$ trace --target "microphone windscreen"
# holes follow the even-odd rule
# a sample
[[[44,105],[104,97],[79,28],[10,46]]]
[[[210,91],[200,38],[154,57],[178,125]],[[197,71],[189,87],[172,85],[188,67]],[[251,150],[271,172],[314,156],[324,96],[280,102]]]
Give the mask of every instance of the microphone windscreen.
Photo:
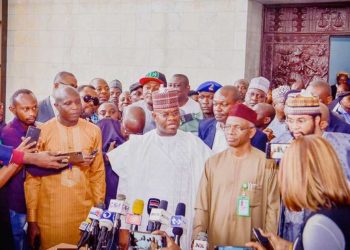
[[[132,210],[133,214],[138,215],[142,215],[144,207],[144,201],[139,199],[136,199],[133,204]]]
[[[126,200],[126,196],[123,194],[118,194],[117,196],[117,200]]]
[[[178,203],[177,207],[176,208],[175,215],[178,215],[185,216],[186,206],[184,203]]]
[[[95,206],[97,207],[104,210],[105,208],[105,204],[104,203],[100,203]]]
[[[183,228],[178,227],[174,227],[172,231],[174,235],[179,235],[180,237],[183,233]]]
[[[148,200],[147,209],[147,213],[150,214],[153,207],[154,208],[158,208],[160,204],[160,200],[156,198],[151,198]]]
[[[168,206],[168,201],[164,200],[161,200],[159,205],[159,209],[160,208],[166,211]]]
[[[99,221],[99,226],[100,228],[105,227],[110,231],[113,227],[113,225],[115,218],[115,213],[112,213],[108,211],[104,211],[104,212],[101,217]]]

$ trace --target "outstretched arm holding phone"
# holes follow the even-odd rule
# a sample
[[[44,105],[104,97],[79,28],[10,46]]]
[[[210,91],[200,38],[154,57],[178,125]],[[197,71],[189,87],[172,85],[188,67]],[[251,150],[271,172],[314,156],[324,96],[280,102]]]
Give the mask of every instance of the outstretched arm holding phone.
[[[29,142],[31,138],[25,138],[21,144],[15,149],[4,145],[0,145],[0,149],[1,155],[0,160],[2,160],[5,166],[0,169],[0,188],[7,183],[9,179],[21,169],[23,163],[34,164],[46,168],[54,168],[58,169],[66,166],[66,163],[59,162],[67,158],[63,156],[56,156],[56,154],[48,152],[42,152],[36,153],[36,148],[32,147],[37,143],[35,142]]]

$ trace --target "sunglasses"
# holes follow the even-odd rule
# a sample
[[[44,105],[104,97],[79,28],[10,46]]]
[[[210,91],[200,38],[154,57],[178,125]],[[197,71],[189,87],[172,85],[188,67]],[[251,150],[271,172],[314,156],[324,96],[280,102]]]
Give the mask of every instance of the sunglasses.
[[[88,103],[92,101],[95,106],[98,106],[99,104],[99,99],[97,97],[93,97],[89,95],[85,95],[83,98],[84,102]]]

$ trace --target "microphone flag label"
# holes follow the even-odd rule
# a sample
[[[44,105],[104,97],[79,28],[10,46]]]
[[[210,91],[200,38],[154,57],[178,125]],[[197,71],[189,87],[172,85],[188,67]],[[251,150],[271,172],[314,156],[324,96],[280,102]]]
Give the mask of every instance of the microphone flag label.
[[[108,211],[104,211],[101,218],[100,217],[100,222],[102,219],[106,219],[114,221],[115,215],[115,213]]]
[[[171,214],[168,212],[162,209],[158,208],[152,208],[151,213],[149,219],[149,220],[154,221],[160,221],[162,219],[169,221],[171,217]]]
[[[141,225],[141,223],[142,217],[140,215],[128,214],[127,213],[126,218],[125,220],[127,224],[135,225],[139,225],[137,226]]]
[[[195,240],[193,244],[193,250],[207,250],[208,248],[208,242],[206,241],[199,240]]]
[[[103,212],[103,210],[99,208],[93,207],[92,207],[89,213],[88,219],[89,218],[93,220],[98,220],[101,216]]]
[[[104,211],[102,215],[102,218],[109,218],[111,215],[112,214],[108,211]]]
[[[109,206],[108,211],[113,212],[117,214],[121,214],[126,215],[129,209],[129,207],[128,203],[124,200],[111,199],[110,201],[110,205]]]
[[[183,228],[186,224],[185,218],[184,217],[179,215],[174,215],[176,216],[172,216],[170,222],[171,222],[171,226],[174,227],[178,227]]]
[[[87,221],[83,221],[80,225],[79,228],[81,231],[85,231],[88,227],[90,225]]]
[[[151,208],[152,207],[158,207],[159,205],[159,201],[155,200],[150,200],[149,204]]]

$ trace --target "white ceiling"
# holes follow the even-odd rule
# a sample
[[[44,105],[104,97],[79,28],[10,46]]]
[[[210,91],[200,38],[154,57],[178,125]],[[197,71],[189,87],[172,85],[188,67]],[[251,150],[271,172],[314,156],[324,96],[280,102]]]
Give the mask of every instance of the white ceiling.
[[[254,0],[263,4],[284,4],[309,3],[322,3],[339,2],[348,2],[350,7],[350,1],[348,0],[292,0],[294,1],[288,0]]]

